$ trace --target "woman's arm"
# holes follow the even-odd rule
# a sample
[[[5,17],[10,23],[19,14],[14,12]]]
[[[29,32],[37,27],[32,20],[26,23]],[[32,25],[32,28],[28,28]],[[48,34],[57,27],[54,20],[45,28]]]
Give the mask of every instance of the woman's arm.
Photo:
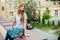
[[[26,29],[27,19],[24,19],[24,31],[26,31]]]
[[[16,19],[14,16],[12,22],[11,26],[13,29],[14,24],[15,26]]]
[[[27,20],[27,16],[25,12],[24,17],[24,32],[25,34],[27,30],[26,29]]]

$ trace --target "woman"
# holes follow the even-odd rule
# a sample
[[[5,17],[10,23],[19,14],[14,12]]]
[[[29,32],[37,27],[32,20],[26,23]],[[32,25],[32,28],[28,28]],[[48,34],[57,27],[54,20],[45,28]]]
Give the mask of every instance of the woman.
[[[26,30],[27,18],[27,16],[25,12],[25,6],[26,5],[23,4],[19,5],[18,10],[18,11],[14,13],[13,21],[12,22],[12,26],[11,24],[12,28],[16,27],[24,29],[25,32]],[[5,40],[9,40],[7,39],[12,40],[13,40],[8,34],[8,32],[5,39]],[[15,23],[16,23],[16,24],[15,25]],[[19,25],[19,26],[18,27],[18,25]]]

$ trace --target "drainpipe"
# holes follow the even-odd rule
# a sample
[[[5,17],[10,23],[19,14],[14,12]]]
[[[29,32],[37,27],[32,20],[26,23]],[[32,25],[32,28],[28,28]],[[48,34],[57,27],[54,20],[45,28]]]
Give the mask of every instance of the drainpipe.
[[[7,4],[6,0],[4,0],[4,4],[5,12],[5,19],[9,18],[8,17],[8,13],[7,6],[6,2]]]
[[[2,17],[2,4],[1,6],[2,2],[1,4],[2,1],[0,0],[0,17]]]

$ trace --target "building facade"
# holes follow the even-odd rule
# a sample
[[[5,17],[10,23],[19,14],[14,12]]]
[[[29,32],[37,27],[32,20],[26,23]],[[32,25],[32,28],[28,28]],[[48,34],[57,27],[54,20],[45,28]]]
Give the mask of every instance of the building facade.
[[[48,9],[49,7],[51,17],[56,18],[58,18],[59,20],[60,16],[60,1],[56,1],[46,0],[34,0],[32,1],[37,3],[36,12],[36,13],[40,13],[41,20],[42,18],[42,17],[47,7]],[[1,0],[0,1],[0,6],[1,4],[0,9],[0,17],[1,15],[4,19],[4,17],[7,18],[12,17],[14,12],[17,11],[17,7],[19,3],[20,5],[20,3],[30,1],[28,0],[4,0],[2,3]],[[1,10],[1,8],[2,8],[2,9]]]
[[[20,0],[2,0],[4,1],[0,0],[0,17],[5,19],[9,18],[8,19],[12,18],[14,12],[17,11],[17,8],[20,3],[24,1]]]
[[[49,7],[51,17],[53,18],[60,19],[60,1],[56,1],[46,0],[35,0],[33,1],[37,3],[37,9],[36,7],[37,14],[39,11],[40,15],[40,16],[42,20],[42,17],[47,7],[48,9]]]
[[[2,9],[1,0],[0,1],[0,18],[2,15]]]

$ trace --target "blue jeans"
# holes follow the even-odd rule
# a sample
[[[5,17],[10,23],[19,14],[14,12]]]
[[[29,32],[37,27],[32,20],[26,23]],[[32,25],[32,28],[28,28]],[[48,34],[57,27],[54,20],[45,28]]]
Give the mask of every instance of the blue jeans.
[[[11,38],[9,34],[7,32],[5,39],[6,40],[10,39],[8,40],[13,40],[15,39]],[[24,33],[25,33],[23,29],[23,35],[21,36],[25,36]]]
[[[25,36],[25,33],[23,28],[23,35],[21,36]]]
[[[6,40],[10,39],[8,40],[13,40],[15,39],[11,38],[9,34],[7,32],[5,39]]]

